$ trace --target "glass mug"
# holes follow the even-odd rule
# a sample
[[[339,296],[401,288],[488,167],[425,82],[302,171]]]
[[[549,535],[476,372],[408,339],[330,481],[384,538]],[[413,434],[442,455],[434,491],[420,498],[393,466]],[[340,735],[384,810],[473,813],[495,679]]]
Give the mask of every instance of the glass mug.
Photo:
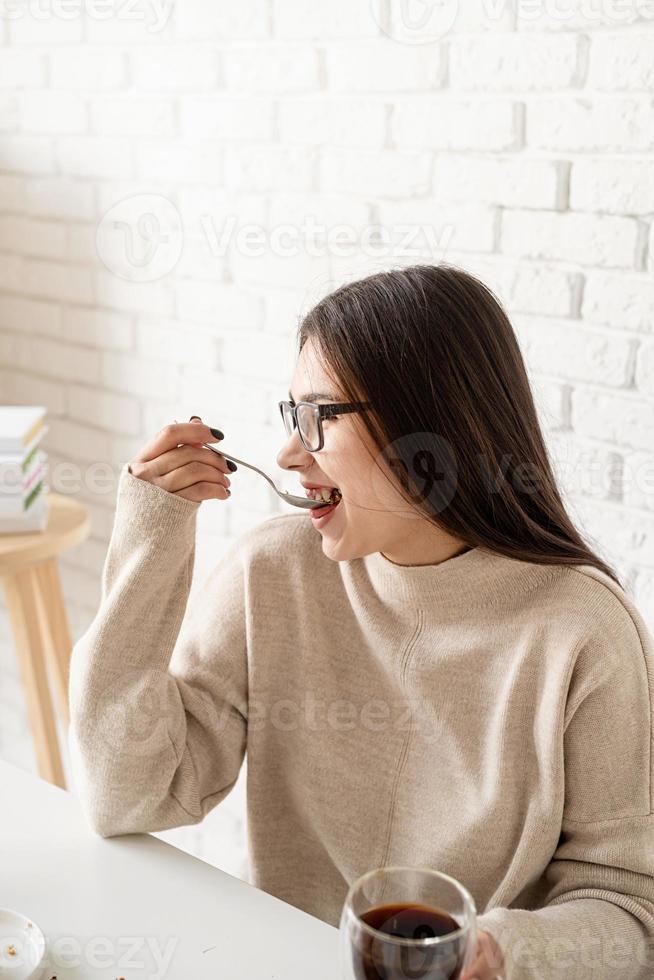
[[[340,967],[342,980],[458,980],[471,965],[476,951],[477,929],[475,904],[467,889],[451,876],[428,868],[399,866],[388,866],[369,871],[355,881],[349,889],[344,903],[339,926]]]

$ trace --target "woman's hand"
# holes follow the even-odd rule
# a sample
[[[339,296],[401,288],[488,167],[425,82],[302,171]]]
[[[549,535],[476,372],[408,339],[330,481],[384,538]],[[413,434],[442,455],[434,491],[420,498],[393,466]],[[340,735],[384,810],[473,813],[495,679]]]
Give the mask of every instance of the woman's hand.
[[[480,930],[478,934],[474,960],[468,970],[460,979],[465,980],[504,980],[504,972],[505,963],[502,949],[491,934]]]
[[[169,492],[196,502],[214,498],[225,500],[229,497],[230,479],[225,475],[230,469],[226,460],[211,450],[204,447],[203,442],[216,442],[216,437],[210,428],[202,423],[199,417],[195,416],[187,423],[173,423],[166,426],[129,462],[129,470],[134,476],[161,487]]]

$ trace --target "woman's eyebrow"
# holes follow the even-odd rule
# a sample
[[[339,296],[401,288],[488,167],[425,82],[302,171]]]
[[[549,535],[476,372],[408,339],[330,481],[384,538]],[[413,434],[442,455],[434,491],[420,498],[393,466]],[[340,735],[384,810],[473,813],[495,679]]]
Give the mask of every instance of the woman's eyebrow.
[[[320,399],[332,400],[333,401],[338,401],[338,397],[332,393],[318,392],[308,392],[300,397],[297,401],[312,401]],[[292,402],[295,402],[291,391],[289,389],[289,397]]]

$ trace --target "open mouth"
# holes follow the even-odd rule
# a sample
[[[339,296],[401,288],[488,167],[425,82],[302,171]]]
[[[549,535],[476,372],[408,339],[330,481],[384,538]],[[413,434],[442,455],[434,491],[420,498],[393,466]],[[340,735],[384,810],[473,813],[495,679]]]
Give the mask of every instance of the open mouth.
[[[327,507],[327,505],[333,505],[339,503],[342,498],[341,491],[336,487],[325,487],[318,489],[307,489],[306,494],[310,499],[323,501]],[[319,508],[315,508],[317,511]]]
[[[320,518],[333,511],[340,502],[342,498],[341,491],[335,487],[325,487],[318,489],[307,489],[306,494],[311,499],[324,501],[324,506],[312,508],[309,513],[312,518]]]

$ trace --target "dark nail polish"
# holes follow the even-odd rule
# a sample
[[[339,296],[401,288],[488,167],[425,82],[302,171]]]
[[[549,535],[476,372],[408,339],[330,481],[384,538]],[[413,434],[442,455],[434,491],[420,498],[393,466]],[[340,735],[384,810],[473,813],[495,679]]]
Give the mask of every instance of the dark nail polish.
[[[220,440],[224,439],[224,435],[221,431],[216,428],[209,428],[212,433],[216,438],[216,439]]]
[[[226,460],[227,465],[230,471],[234,472],[238,469],[237,465],[232,461],[230,460]]]
[[[196,415],[192,415],[189,420],[190,421],[194,419],[197,419],[201,421],[200,417]]]

